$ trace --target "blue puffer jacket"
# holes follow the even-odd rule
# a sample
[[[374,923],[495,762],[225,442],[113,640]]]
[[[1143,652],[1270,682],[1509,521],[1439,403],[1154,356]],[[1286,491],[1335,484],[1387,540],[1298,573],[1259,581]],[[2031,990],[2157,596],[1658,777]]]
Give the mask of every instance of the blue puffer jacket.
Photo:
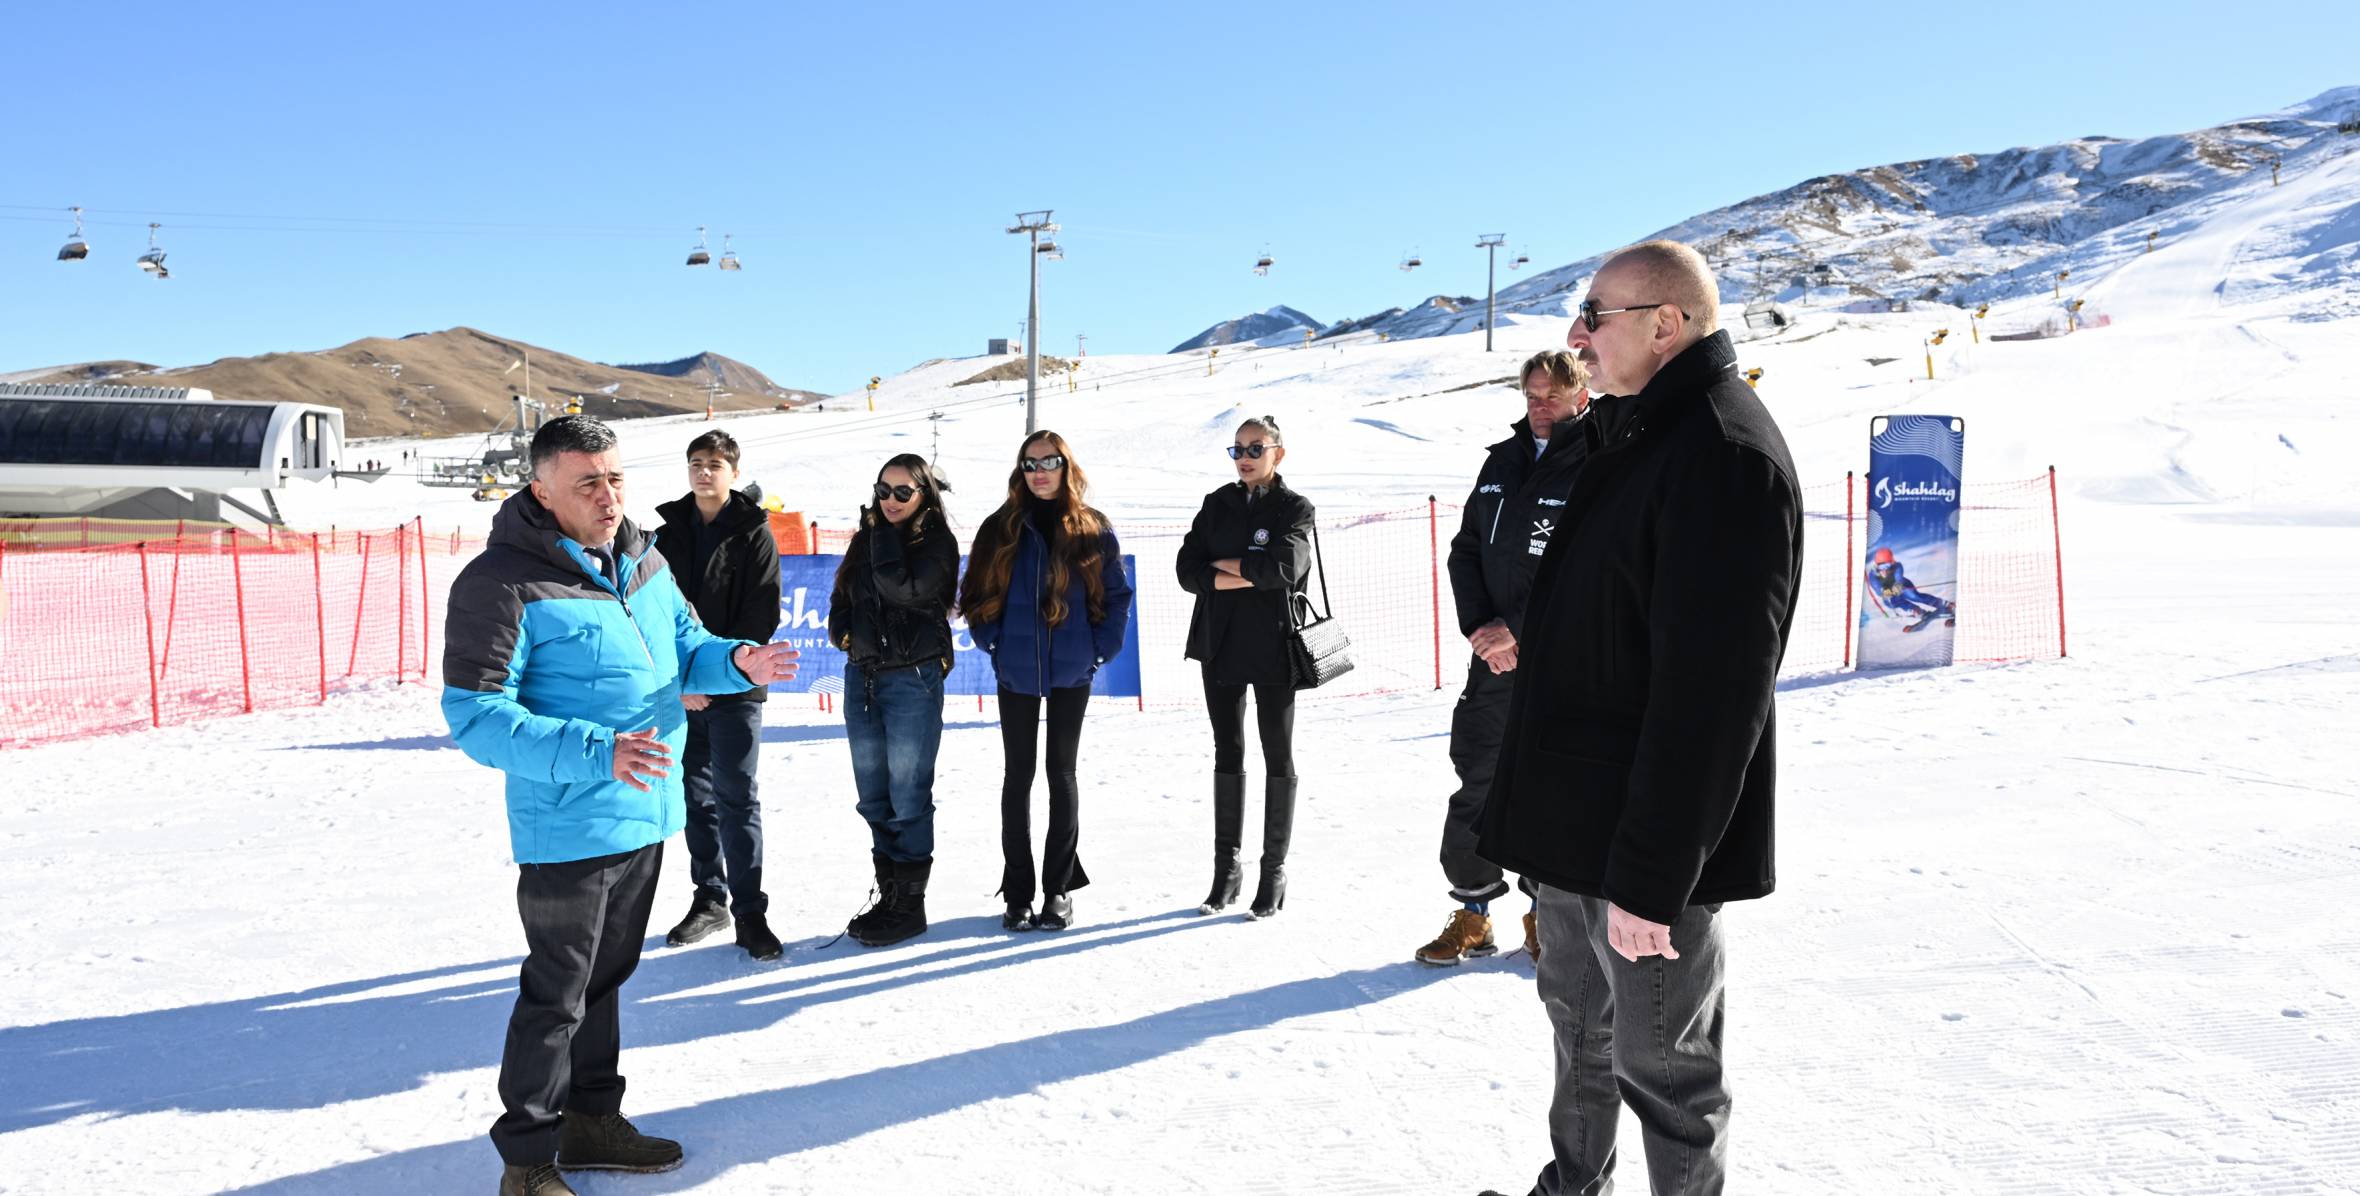
[[[986,623],[969,620],[968,631],[975,644],[992,657],[999,686],[1013,692],[1045,697],[1051,689],[1089,685],[1098,667],[1121,651],[1131,614],[1133,587],[1124,569],[1118,540],[1110,526],[1101,535],[1104,620],[1089,623],[1086,588],[1080,575],[1069,578],[1066,598],[1067,618],[1058,626],[1050,629],[1041,610],[1041,596],[1048,584],[1050,560],[1046,539],[1027,520],[1020,524],[1019,539],[1001,619]],[[984,556],[979,551],[971,556],[970,568]]]
[[[662,841],[683,827],[685,814],[679,762],[687,736],[681,693],[736,693],[752,683],[730,660],[740,641],[720,639],[703,629],[647,535],[626,518],[615,539],[620,590],[605,579],[579,543],[561,534],[553,517],[527,489],[510,497],[496,513],[488,548],[453,581],[447,613],[442,707],[455,742],[470,758],[508,774],[506,793],[513,854],[518,863],[556,863],[627,851]],[[612,778],[614,735],[651,727],[671,749],[674,770],[644,793]]]

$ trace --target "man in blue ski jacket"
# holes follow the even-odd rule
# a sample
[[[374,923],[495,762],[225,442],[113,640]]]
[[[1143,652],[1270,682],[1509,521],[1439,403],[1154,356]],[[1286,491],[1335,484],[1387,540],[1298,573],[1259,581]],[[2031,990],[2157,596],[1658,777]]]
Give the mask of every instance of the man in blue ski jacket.
[[[455,742],[470,758],[507,773],[506,802],[527,948],[497,1084],[505,1109],[489,1134],[504,1163],[501,1196],[562,1196],[571,1191],[557,1170],[663,1171],[683,1161],[678,1142],[641,1135],[619,1111],[626,1082],[619,1071],[619,989],[637,966],[659,874],[663,841],[685,824],[682,784],[670,765],[686,739],[683,693],[735,693],[794,676],[796,651],[718,638],[704,630],[645,532],[623,516],[623,467],[615,435],[605,424],[585,416],[565,416],[544,424],[531,443],[533,482],[497,511],[488,547],[454,580],[448,605],[442,706]]]

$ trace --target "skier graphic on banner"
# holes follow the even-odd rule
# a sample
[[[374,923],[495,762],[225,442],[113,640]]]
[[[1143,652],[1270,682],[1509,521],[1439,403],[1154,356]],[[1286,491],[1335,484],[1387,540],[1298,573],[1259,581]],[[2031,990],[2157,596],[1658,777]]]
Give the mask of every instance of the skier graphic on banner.
[[[1952,602],[1921,590],[1907,575],[1903,565],[1890,547],[1879,546],[1872,554],[1867,572],[1867,589],[1872,605],[1887,618],[1908,618],[1916,615],[1918,620],[1902,628],[1906,632],[1915,632],[1940,617],[1946,625],[1955,625],[1955,606]]]

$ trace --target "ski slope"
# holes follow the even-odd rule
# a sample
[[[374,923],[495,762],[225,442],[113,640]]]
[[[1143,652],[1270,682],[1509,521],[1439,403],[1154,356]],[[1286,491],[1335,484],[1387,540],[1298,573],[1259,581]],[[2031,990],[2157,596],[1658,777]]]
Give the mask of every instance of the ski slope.
[[[1993,344],[1953,335],[1924,380],[1924,334],[1966,313],[1820,314],[1743,349],[1810,482],[1861,467],[1872,415],[1921,411],[1965,418],[1970,481],[2060,470],[2072,656],[2012,667],[1790,678],[1781,697],[1780,892],[1730,909],[1734,1192],[2326,1194],[2360,1189],[2360,737],[2360,494],[2351,382],[2360,318],[2318,319],[2239,290],[2251,246],[2348,227],[2351,158],[2206,222],[2094,283],[2115,324],[2051,341]],[[578,1177],[584,1193],[1462,1193],[1523,1190],[1543,1160],[1551,1049],[1528,965],[1511,956],[1446,970],[1408,961],[1449,912],[1434,854],[1449,772],[1449,691],[1305,704],[1297,732],[1304,791],[1288,910],[1266,924],[1192,915],[1206,877],[1208,734],[1194,709],[1097,707],[1083,738],[1085,888],[1072,932],[1008,937],[996,930],[998,740],[988,715],[953,704],[943,747],[932,932],[881,952],[829,942],[869,885],[839,723],[796,702],[771,705],[762,761],[774,925],[790,943],[782,963],[757,966],[726,945],[651,950],[625,994],[627,1106],[645,1129],[684,1140],[688,1165],[663,1177]],[[339,696],[324,707],[1,754],[0,989],[0,1193],[488,1191],[494,1069],[520,947],[498,778],[448,747],[429,686]],[[1183,520],[1225,471],[1217,450],[1242,414],[1277,412],[1291,443],[1287,476],[1332,514],[1457,498],[1518,404],[1499,379],[1564,326],[1509,327],[1488,356],[1478,335],[1201,356],[1088,358],[1075,391],[1044,381],[1045,424],[1065,432],[1117,525]],[[990,361],[931,363],[826,411],[733,419],[754,481],[842,529],[884,456],[940,441],[967,525],[993,505],[1023,428],[1019,385],[950,386]],[[297,523],[485,525],[490,507],[393,480],[289,494]],[[699,421],[646,421],[621,428],[639,517],[684,489],[680,456]],[[658,933],[687,906],[686,864],[675,844],[657,910]],[[1624,1188],[1643,1191],[1636,1125],[1625,1123]],[[1504,947],[1520,941],[1514,898],[1496,907]],[[1994,313],[2037,315],[2046,293]]]

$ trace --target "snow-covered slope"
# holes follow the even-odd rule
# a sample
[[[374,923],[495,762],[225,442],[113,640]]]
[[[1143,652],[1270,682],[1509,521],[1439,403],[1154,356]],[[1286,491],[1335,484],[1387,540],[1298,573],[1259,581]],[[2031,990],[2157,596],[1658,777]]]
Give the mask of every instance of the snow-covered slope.
[[[2360,325],[2266,280],[2319,254],[2355,159],[2320,151],[2284,175],[2223,186],[2157,246],[2077,258],[2076,280],[2113,323],[2040,342],[1977,342],[1958,308],[1856,316],[1819,309],[1744,350],[1809,482],[1860,467],[1872,415],[1938,412],[1966,419],[1969,482],[2060,470],[2072,657],[2011,667],[1791,678],[1780,700],[1780,892],[1730,907],[1734,1192],[2305,1194],[2360,1191],[2360,843],[2352,710],[2360,707],[2360,426],[2349,412]],[[1304,702],[1297,733],[1304,792],[1287,911],[1265,924],[1191,916],[1206,872],[1208,738],[1167,619],[1147,628],[1172,705],[1093,704],[1081,751],[1087,887],[1073,932],[1010,938],[996,931],[998,732],[988,713],[955,703],[943,745],[932,932],[893,950],[827,945],[870,885],[839,721],[794,701],[771,703],[761,756],[773,922],[791,943],[783,963],[755,966],[724,944],[651,952],[624,993],[629,1109],[645,1129],[685,1140],[689,1164],[668,1176],[579,1178],[582,1192],[1421,1193],[1523,1190],[1545,1156],[1550,1041],[1527,965],[1509,956],[1446,971],[1408,962],[1450,909],[1432,854],[1446,797],[1451,690]],[[444,1192],[488,1188],[494,1070],[519,947],[498,779],[449,748],[429,685],[340,697],[326,706],[1,755],[0,1190]],[[1566,326],[1545,315],[1504,331],[1489,355],[1478,334],[1180,356],[1096,357],[1041,388],[1044,423],[1067,434],[1119,529],[1184,520],[1228,465],[1218,452],[1242,414],[1276,412],[1288,431],[1287,475],[1333,520],[1462,493],[1518,402],[1501,380]],[[940,443],[965,523],[995,503],[1023,431],[1022,386],[953,386],[988,362],[933,362],[815,411],[733,418],[753,479],[842,529],[887,454]],[[489,508],[392,480],[289,494],[298,522],[483,527]],[[635,514],[684,490],[681,453],[701,420],[623,424]],[[1989,327],[2027,326],[2055,311],[2047,292],[1997,303]],[[687,907],[686,867],[675,854],[658,902],[658,925]],[[1624,1124],[1624,1185],[1641,1185],[1637,1129]],[[1498,905],[1503,946],[1520,942],[1515,898]],[[1922,343],[1952,326],[1927,382]],[[1399,569],[1422,602],[1423,556]]]

